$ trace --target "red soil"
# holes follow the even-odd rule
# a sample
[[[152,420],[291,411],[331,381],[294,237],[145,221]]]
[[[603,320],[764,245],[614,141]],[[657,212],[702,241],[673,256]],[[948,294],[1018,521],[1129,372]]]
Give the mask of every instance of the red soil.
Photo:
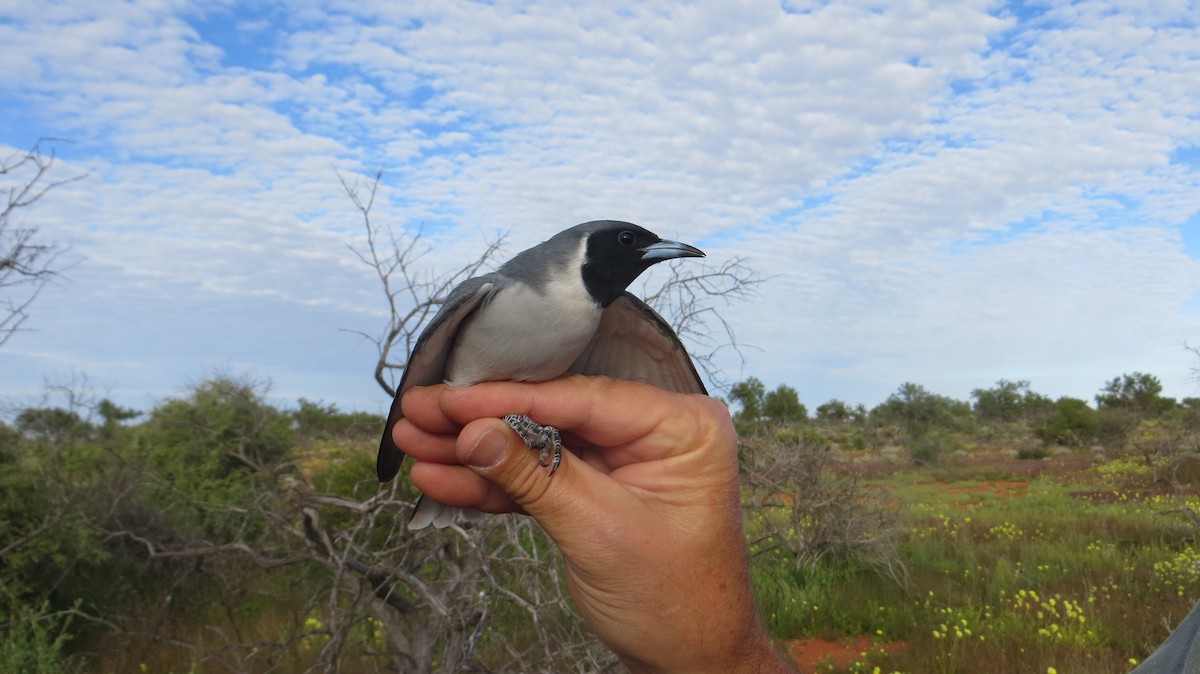
[[[906,642],[894,642],[879,644],[872,643],[872,638],[863,634],[850,641],[831,641],[820,639],[805,639],[789,640],[788,645],[790,654],[802,673],[811,674],[828,672],[830,664],[837,670],[845,670],[854,662],[864,659],[864,653],[872,652],[893,655],[907,649]]]
[[[990,491],[995,492],[997,496],[1006,496],[1010,497],[1020,495],[1027,489],[1029,485],[1028,481],[996,481],[992,482],[984,482],[980,484],[967,487],[953,487],[946,489],[949,494],[966,493],[976,493]]]

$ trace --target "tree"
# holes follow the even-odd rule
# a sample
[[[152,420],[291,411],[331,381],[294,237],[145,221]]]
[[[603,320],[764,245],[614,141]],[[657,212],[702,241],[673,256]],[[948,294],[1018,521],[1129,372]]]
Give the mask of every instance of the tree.
[[[932,463],[942,454],[959,449],[959,443],[950,433],[965,430],[971,423],[970,407],[966,403],[933,393],[919,385],[906,382],[886,400],[871,411],[870,416],[875,421],[901,427],[908,437],[908,444],[911,460],[918,464]]]
[[[1126,373],[1107,382],[1095,398],[1098,408],[1102,410],[1115,409],[1127,410],[1147,416],[1156,416],[1173,408],[1176,404],[1174,399],[1161,396],[1163,386],[1156,376],[1138,372]]]
[[[765,396],[765,386],[762,381],[753,376],[743,381],[736,383],[730,388],[729,398],[742,406],[736,417],[739,421],[752,423],[758,421],[763,415],[763,407]]]
[[[290,412],[295,427],[298,433],[307,437],[325,439],[358,437],[365,433],[372,433],[383,427],[384,419],[379,415],[361,412],[347,413],[341,412],[334,403],[326,404],[301,398],[298,402],[298,408]]]
[[[851,410],[848,404],[838,399],[831,399],[831,400],[818,406],[816,411],[816,415],[819,420],[836,422],[840,423],[851,419]]]
[[[89,518],[114,506],[111,497],[97,497],[98,489],[118,488],[109,477],[98,441],[99,429],[91,422],[89,410],[96,408],[89,394],[60,385],[51,385],[39,406],[17,411],[12,429],[0,423],[0,615],[7,613],[13,601],[38,610],[49,626],[78,603],[101,594],[120,591],[109,578],[81,586],[74,581],[81,574],[108,563],[96,543],[102,535],[90,525]],[[6,626],[0,623],[0,643],[13,634],[3,634]]]
[[[96,407],[96,412],[102,419],[100,430],[102,436],[106,438],[111,439],[123,423],[142,415],[140,411],[121,407],[107,399],[101,399]]]
[[[901,533],[894,508],[889,507],[881,492],[867,488],[856,473],[839,469],[829,443],[815,433],[798,433],[791,429],[784,429],[772,437],[767,434],[756,434],[743,440],[750,447],[743,455],[743,481],[748,499],[746,529],[752,566],[779,574],[773,567],[776,559],[788,560],[793,569],[814,568],[829,560],[841,565],[851,562],[863,563],[902,582],[907,575],[896,546]]]
[[[1194,383],[1200,383],[1200,362],[1199,362],[1190,366],[1189,375],[1190,381]],[[1200,361],[1200,351],[1200,347],[1189,344],[1185,342],[1184,348],[1189,351]]]
[[[693,260],[668,262],[669,277],[656,288],[653,273],[643,280],[642,294],[644,302],[660,313],[688,348],[693,360],[714,388],[725,390],[730,384],[716,361],[717,355],[726,349],[733,350],[741,358],[741,345],[737,339],[734,326],[721,315],[720,307],[752,298],[763,278],[740,258],[734,257],[715,265],[702,261],[698,264]]]
[[[833,399],[818,406],[816,412],[816,416],[819,420],[841,423],[850,421],[857,422],[863,421],[867,415],[865,407],[861,403],[853,407],[839,399]]]
[[[793,388],[781,383],[776,389],[766,395],[763,407],[763,414],[774,423],[782,423],[807,420],[807,409],[799,400],[798,392]]]
[[[18,216],[23,211],[32,207],[52,189],[82,178],[82,175],[60,180],[53,180],[49,177],[56,161],[53,151],[47,156],[42,153],[39,142],[26,152],[12,154],[0,160],[0,189],[7,197],[0,204],[0,292],[5,293],[0,298],[0,345],[6,343],[21,327],[29,317],[29,309],[45,284],[61,273],[57,260],[64,249],[58,244],[39,240],[39,227],[25,225]]]
[[[1084,401],[1076,398],[1062,397],[1055,404],[1055,414],[1045,423],[1034,431],[1043,442],[1071,446],[1083,446],[1096,439],[1100,424],[1100,415]]]
[[[970,408],[966,403],[933,393],[921,386],[907,381],[899,387],[897,391],[871,411],[871,416],[882,421],[899,425],[908,431],[910,438],[916,438],[933,429],[946,430],[956,430],[963,426],[969,418]]]
[[[288,417],[264,402],[266,383],[221,376],[201,382],[193,387],[186,397],[165,401],[153,410],[142,430],[146,446],[155,460],[161,460],[163,470],[181,476],[188,475],[193,482],[203,478],[224,479],[233,473],[280,462],[295,442]]]
[[[38,409],[32,408],[24,410],[17,416],[15,423],[17,430],[30,439],[44,440],[59,444],[63,443],[72,437],[87,432],[90,428],[76,411],[62,408],[55,407]]]
[[[437,273],[419,268],[419,261],[425,252],[419,231],[409,236],[397,236],[390,227],[374,224],[371,213],[383,177],[380,170],[365,187],[349,183],[339,172],[338,177],[345,192],[359,212],[366,234],[366,250],[351,248],[357,257],[374,271],[384,293],[389,315],[383,330],[376,336],[361,333],[376,345],[378,353],[374,374],[375,381],[390,397],[395,395],[395,378],[406,366],[406,360],[395,360],[397,354],[406,359],[414,347],[422,327],[445,301],[449,294],[459,283],[475,275],[493,259],[503,245],[504,237],[497,237],[487,242],[484,251],[472,261],[449,272]]]
[[[1161,395],[1162,386],[1157,377],[1139,372],[1124,374],[1107,382],[1095,397],[1100,423],[1096,439],[1104,444],[1117,446],[1133,444],[1145,446],[1144,438],[1134,441],[1137,430],[1144,422],[1159,418],[1177,407],[1175,400]]]
[[[991,389],[974,389],[970,395],[975,399],[974,409],[980,419],[990,421],[1011,422],[1028,419],[1039,412],[1049,410],[1053,404],[1050,399],[1030,390],[1030,382],[1026,380],[1011,381],[1002,379]]]

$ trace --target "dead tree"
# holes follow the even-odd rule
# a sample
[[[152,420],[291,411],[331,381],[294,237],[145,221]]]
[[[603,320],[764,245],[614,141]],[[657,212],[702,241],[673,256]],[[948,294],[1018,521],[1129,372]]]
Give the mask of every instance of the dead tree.
[[[744,347],[737,339],[735,327],[722,313],[722,309],[733,304],[752,300],[764,279],[739,256],[714,264],[704,262],[698,265],[693,260],[671,262],[669,278],[654,287],[649,279],[643,285],[643,299],[664,317],[687,346],[692,357],[715,390],[727,391],[730,383],[716,360],[721,351],[731,350],[744,362],[742,351]]]
[[[0,293],[0,345],[5,344],[29,317],[29,308],[45,285],[63,271],[57,263],[64,247],[58,244],[40,240],[40,227],[25,225],[20,215],[32,207],[52,189],[80,179],[83,175],[57,180],[50,177],[55,161],[55,153],[43,154],[38,142],[28,152],[12,154],[0,160],[0,189],[6,198],[0,204]]]
[[[769,554],[781,555],[796,568],[815,567],[829,560],[862,562],[902,584],[907,583],[907,572],[895,546],[900,533],[895,514],[884,502],[881,495],[866,488],[856,473],[838,467],[834,457],[836,450],[828,443],[785,428],[774,433],[757,433],[743,440],[742,480],[750,501],[743,507],[749,512],[747,534],[752,558]]]
[[[357,257],[374,271],[381,285],[389,312],[388,320],[378,335],[362,334],[376,345],[379,353],[374,373],[375,381],[390,397],[395,395],[394,375],[403,370],[422,328],[458,284],[474,275],[491,262],[504,243],[503,236],[487,241],[484,251],[470,262],[449,272],[437,273],[421,267],[419,263],[425,252],[420,232],[398,236],[391,228],[373,223],[371,214],[383,174],[378,171],[366,186],[348,182],[345,177],[337,174],[343,189],[361,215],[366,235],[366,249],[351,248]]]

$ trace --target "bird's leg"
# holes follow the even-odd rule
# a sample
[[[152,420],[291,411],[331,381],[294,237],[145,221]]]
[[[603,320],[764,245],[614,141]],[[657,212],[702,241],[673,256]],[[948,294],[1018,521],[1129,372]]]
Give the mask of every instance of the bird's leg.
[[[528,415],[507,414],[503,420],[516,432],[530,449],[539,451],[539,461],[541,466],[550,468],[549,474],[553,475],[561,463],[562,453],[562,444],[559,431],[551,426],[544,426],[534,422]],[[551,462],[547,464],[547,457],[552,453],[553,457]]]

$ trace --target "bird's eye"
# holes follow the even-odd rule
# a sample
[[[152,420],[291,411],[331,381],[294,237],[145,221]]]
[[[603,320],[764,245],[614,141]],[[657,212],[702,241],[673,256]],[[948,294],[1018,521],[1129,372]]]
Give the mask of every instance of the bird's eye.
[[[636,236],[634,232],[628,230],[624,230],[618,236],[619,243],[625,246],[633,246],[636,241]]]

